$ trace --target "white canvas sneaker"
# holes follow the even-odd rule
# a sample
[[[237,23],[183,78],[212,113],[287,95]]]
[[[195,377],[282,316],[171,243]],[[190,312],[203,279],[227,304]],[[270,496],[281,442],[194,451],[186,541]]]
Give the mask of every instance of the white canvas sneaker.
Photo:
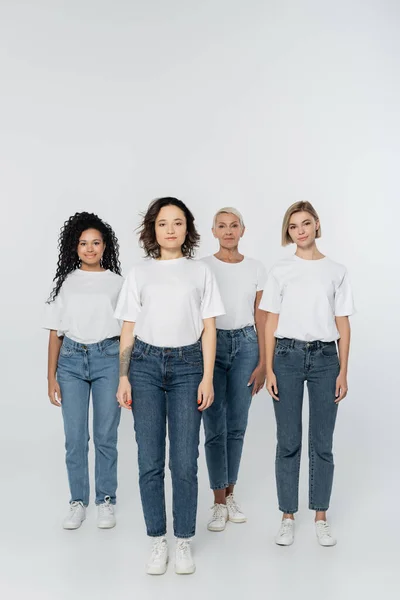
[[[75,502],[70,503],[70,507],[69,512],[63,522],[63,528],[69,530],[78,529],[86,517],[86,509],[82,502],[78,501],[73,501]]]
[[[219,504],[215,503],[212,508],[212,515],[207,525],[208,530],[211,531],[219,532],[224,530],[228,519],[228,507],[224,504]]]
[[[176,538],[175,563],[175,572],[178,574],[190,574],[194,573],[196,568],[194,561],[192,557],[191,550],[190,539]]]
[[[323,520],[320,520],[315,522],[316,533],[318,541],[321,546],[332,546],[336,545],[337,541],[332,535],[331,532],[330,527],[327,522]]]
[[[152,575],[161,575],[165,573],[167,569],[168,559],[168,545],[165,536],[161,536],[154,539],[150,558],[146,566],[146,573]]]
[[[104,498],[104,502],[98,505],[97,524],[98,528],[113,528],[116,524],[116,520],[114,511],[114,507],[111,503],[109,495]]]
[[[228,517],[229,521],[236,523],[242,523],[247,521],[247,518],[241,510],[236,502],[233,494],[231,494],[226,497],[226,504],[228,511]]]
[[[279,531],[275,539],[277,545],[287,546],[291,545],[294,541],[294,534],[295,520],[288,518],[282,520]]]

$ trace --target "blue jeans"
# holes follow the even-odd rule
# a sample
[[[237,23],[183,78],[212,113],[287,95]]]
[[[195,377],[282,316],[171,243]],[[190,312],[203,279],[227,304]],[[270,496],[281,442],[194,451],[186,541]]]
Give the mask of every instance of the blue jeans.
[[[248,416],[252,395],[252,386],[247,385],[251,375],[258,363],[259,357],[258,340],[254,327],[250,326],[241,329],[233,330],[217,330],[217,349],[214,373],[214,402],[203,414],[205,432],[205,451],[211,489],[223,489],[231,485],[236,484],[237,480]]]
[[[66,463],[70,487],[71,501],[81,501],[86,507],[89,502],[88,447],[89,438],[88,417],[90,392],[92,392],[93,412],[93,432],[95,451],[95,473],[96,505],[104,502],[104,497],[109,497],[112,504],[116,503],[117,475],[117,432],[120,419],[120,410],[116,397],[119,380],[119,338],[110,338],[98,343],[85,345],[64,337],[59,356],[57,372],[57,379],[60,385],[62,400],[61,404],[64,423],[66,456]]]
[[[306,342],[284,338],[277,340],[274,359],[274,370],[277,380],[279,401],[273,401],[277,427],[276,475],[279,509],[286,514],[295,513],[298,509],[298,491],[302,435],[302,411],[304,384],[306,380],[309,396],[309,509],[323,512],[329,508],[334,469],[332,450],[333,436],[338,406],[335,402],[335,394],[336,380],[340,370],[338,356],[335,342]]]
[[[129,377],[132,387],[132,408],[136,438],[138,446],[139,482],[143,511],[148,535],[156,537],[166,535],[166,520],[164,482],[166,438],[166,429],[168,421],[169,449],[169,466],[172,478],[173,502],[173,523],[175,536],[181,538],[190,538],[195,534],[198,486],[197,477],[197,466],[201,413],[198,409],[197,398],[198,388],[203,376],[203,362],[200,342],[179,348],[165,348],[148,345],[136,337],[131,360]]]

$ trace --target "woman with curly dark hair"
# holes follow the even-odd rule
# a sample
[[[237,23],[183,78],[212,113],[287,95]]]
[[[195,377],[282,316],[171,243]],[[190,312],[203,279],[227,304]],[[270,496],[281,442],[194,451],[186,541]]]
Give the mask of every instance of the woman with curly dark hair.
[[[110,528],[116,524],[113,506],[116,500],[117,476],[117,433],[120,417],[120,410],[115,398],[118,385],[118,367],[120,324],[113,315],[123,281],[118,257],[119,245],[112,228],[95,214],[83,212],[70,217],[61,229],[59,239],[59,255],[53,289],[46,304],[45,328],[49,330],[48,373],[48,393],[51,404],[62,408],[65,434],[66,462],[71,495],[69,512],[63,523],[64,529],[77,529],[83,523],[89,499],[88,452],[88,416],[90,391],[93,399],[93,427],[96,463],[95,468],[96,502],[98,509],[97,527]]]
[[[213,401],[213,373],[216,345],[215,317],[225,313],[215,279],[208,265],[192,258],[199,239],[192,214],[182,201],[168,197],[153,201],[144,217],[140,233],[140,240],[148,259],[135,266],[128,275],[121,292],[115,315],[124,321],[121,333],[120,380],[117,397],[121,407],[132,409],[138,450],[140,491],[147,533],[153,540],[152,552],[146,570],[148,574],[164,574],[168,560],[164,484],[166,430],[168,421],[169,445],[169,464],[172,476],[173,498],[173,521],[176,540],[175,571],[180,574],[194,573],[195,567],[191,552],[190,541],[195,532],[197,505],[197,464],[201,414]]]

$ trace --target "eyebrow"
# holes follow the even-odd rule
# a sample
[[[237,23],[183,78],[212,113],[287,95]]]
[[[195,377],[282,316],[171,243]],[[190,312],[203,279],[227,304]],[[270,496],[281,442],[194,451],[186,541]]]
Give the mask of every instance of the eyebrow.
[[[310,221],[310,218],[304,220],[300,223],[302,224],[308,221]],[[294,225],[296,225],[296,223],[291,222],[290,221],[289,226]]]
[[[239,223],[239,221],[240,220],[236,219],[235,220],[228,222],[220,220],[217,221],[218,226],[220,224],[230,224]]]
[[[91,241],[93,242],[98,241],[103,241],[99,238],[96,238],[92,240],[80,239],[79,242],[83,242],[84,240],[84,242]]]
[[[183,217],[181,217],[173,219],[173,221],[182,221],[183,219]],[[160,219],[160,220],[156,222],[160,223],[163,222],[167,222],[167,219]]]

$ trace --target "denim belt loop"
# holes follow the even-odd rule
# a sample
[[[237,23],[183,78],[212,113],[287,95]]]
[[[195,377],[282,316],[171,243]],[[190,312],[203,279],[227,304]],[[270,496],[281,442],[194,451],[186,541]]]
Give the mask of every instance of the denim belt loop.
[[[291,341],[290,347],[293,349],[295,345],[295,341],[294,337]]]

